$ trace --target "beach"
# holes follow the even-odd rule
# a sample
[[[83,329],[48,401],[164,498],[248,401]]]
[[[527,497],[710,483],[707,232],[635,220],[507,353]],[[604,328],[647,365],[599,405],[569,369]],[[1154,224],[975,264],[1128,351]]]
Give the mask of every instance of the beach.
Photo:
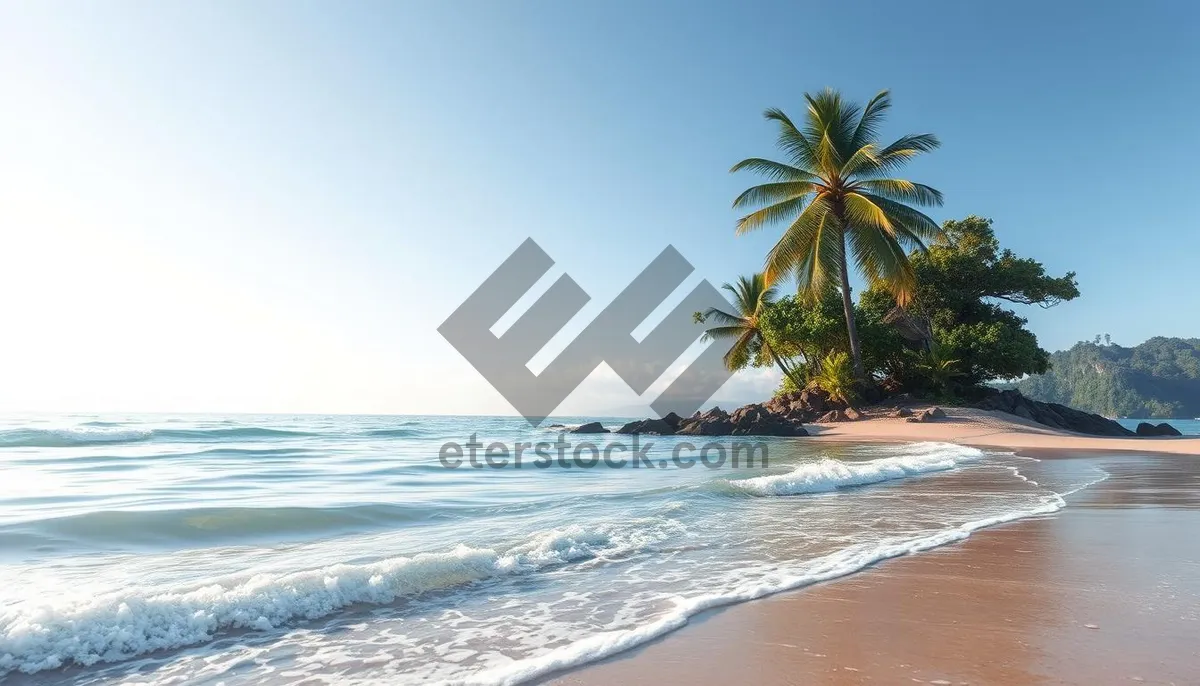
[[[908,440],[917,435],[979,446],[1012,448],[1043,460],[1093,464],[1105,470],[1107,479],[1065,497],[1068,506],[1055,512],[978,531],[967,540],[915,555],[887,560],[854,575],[708,613],[684,629],[644,648],[552,680],[559,685],[688,683],[855,684],[1193,684],[1200,681],[1200,539],[1194,533],[1200,525],[1200,438],[1134,439],[1084,437],[1050,430],[1014,417],[954,408],[943,422],[918,424],[887,418],[817,427],[820,440]]]
[[[437,458],[447,441],[572,442],[580,446],[633,444],[632,435],[567,433],[512,417],[253,415],[68,415],[12,417],[0,429],[0,678],[13,685],[222,682],[226,684],[583,683],[1014,683],[1103,683],[1114,674],[1160,683],[1195,683],[1197,632],[1197,448],[1200,438],[1101,439],[1056,432],[996,413],[948,408],[948,418],[923,424],[882,417],[811,427],[810,438],[710,437],[718,450],[726,439],[754,440],[770,451],[769,464],[675,462],[671,455],[700,441],[694,436],[643,436],[652,460],[615,467],[575,458],[547,465],[446,465]],[[610,429],[624,422],[601,417],[562,417],[568,428],[597,420]]]

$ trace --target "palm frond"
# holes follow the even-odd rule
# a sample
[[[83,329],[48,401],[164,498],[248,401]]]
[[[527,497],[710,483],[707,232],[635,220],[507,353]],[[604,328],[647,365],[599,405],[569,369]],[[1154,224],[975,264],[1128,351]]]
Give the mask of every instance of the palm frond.
[[[916,156],[933,150],[940,146],[940,142],[934,134],[913,134],[904,136],[881,150],[877,155],[878,163],[870,168],[864,168],[859,171],[860,174],[883,174],[895,171]]]
[[[701,338],[702,341],[719,340],[739,337],[745,333],[747,329],[743,326],[718,326],[706,330]]]
[[[920,211],[902,203],[870,193],[859,192],[855,193],[866,198],[886,212],[894,227],[900,227],[920,244],[919,249],[925,249],[925,243],[933,240],[942,235],[942,229],[935,221]]]
[[[815,180],[816,176],[807,170],[791,165],[762,158],[749,158],[736,164],[730,169],[731,173],[746,170],[755,172],[777,181],[808,181]]]
[[[783,181],[763,184],[751,187],[739,195],[733,202],[733,207],[754,206],[799,198],[817,191],[817,185],[809,181]]]
[[[878,134],[878,128],[882,121],[885,113],[891,107],[890,92],[885,89],[876,94],[867,104],[864,108],[858,124],[851,139],[851,148],[858,149],[875,140]]]
[[[882,197],[902,203],[909,203],[920,206],[941,206],[943,202],[943,197],[940,191],[926,185],[912,182],[907,180],[886,178],[888,179],[871,179],[858,181],[854,185]]]
[[[717,328],[722,327],[745,327],[746,324],[743,317],[720,310],[716,308],[709,308],[703,314],[703,319],[705,323],[713,323],[717,324]]]
[[[788,154],[796,166],[803,169],[817,169],[817,158],[814,145],[795,125],[783,111],[777,108],[770,108],[764,112],[764,117],[779,124],[780,131],[777,141],[777,146]]]
[[[735,226],[735,235],[742,235],[766,226],[784,221],[803,211],[808,201],[808,195],[803,195],[768,206],[744,216],[738,220]]]
[[[747,330],[737,339],[723,358],[724,363],[729,370],[736,371],[743,369],[750,363],[752,356],[751,348],[756,334],[755,330]]]

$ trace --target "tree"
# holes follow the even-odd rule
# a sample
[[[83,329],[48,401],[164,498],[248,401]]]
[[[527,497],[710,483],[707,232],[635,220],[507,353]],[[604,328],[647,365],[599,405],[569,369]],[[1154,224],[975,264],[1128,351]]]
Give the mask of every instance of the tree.
[[[702,313],[696,313],[695,318],[699,323],[713,322],[717,325],[705,331],[703,340],[733,340],[732,345],[723,358],[726,367],[732,371],[738,371],[749,366],[767,366],[769,360],[780,367],[781,371],[795,383],[799,381],[793,369],[776,353],[765,334],[760,321],[764,313],[773,300],[775,293],[773,288],[768,287],[763,274],[759,273],[748,277],[739,277],[736,284],[724,283],[722,288],[732,294],[735,312],[729,313],[717,308],[710,308]]]
[[[921,249],[940,232],[936,222],[912,206],[942,205],[942,193],[928,186],[888,176],[913,157],[936,148],[940,144],[933,134],[907,135],[884,147],[877,142],[878,129],[891,103],[888,92],[883,90],[862,107],[844,100],[836,90],[828,89],[816,95],[804,94],[809,106],[802,126],[798,127],[781,109],[768,109],[763,116],[779,125],[778,147],[789,157],[787,163],[752,157],[735,164],[730,171],[752,170],[772,180],[744,191],[733,203],[735,208],[760,207],[736,222],[738,236],[765,226],[788,222],[788,226],[766,259],[764,272],[768,286],[784,275],[795,277],[800,292],[813,299],[822,295],[838,279],[855,376],[866,379],[849,282],[849,256],[870,285],[885,286],[901,304],[909,301],[917,282],[907,254],[911,249]]]
[[[1025,327],[1026,320],[1002,306],[1001,302],[1051,307],[1079,296],[1074,271],[1059,277],[1048,276],[1042,264],[1032,259],[1018,257],[1011,250],[1001,249],[989,219],[969,215],[966,219],[945,221],[941,235],[924,251],[910,256],[917,284],[912,299],[904,308],[910,313],[928,320],[937,343],[946,359],[956,359],[962,382],[969,385],[995,379],[1010,379],[1044,372],[1048,368],[1049,354],[1038,346],[1036,336]],[[876,311],[899,304],[891,293],[875,287],[863,295],[863,303]]]

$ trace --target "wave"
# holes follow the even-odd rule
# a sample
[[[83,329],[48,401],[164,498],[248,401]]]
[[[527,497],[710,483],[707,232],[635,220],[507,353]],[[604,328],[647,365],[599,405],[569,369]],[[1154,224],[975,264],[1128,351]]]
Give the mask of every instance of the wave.
[[[656,639],[686,625],[692,616],[710,609],[756,599],[849,575],[884,560],[925,551],[965,539],[979,529],[1024,518],[1054,513],[1067,505],[1061,494],[1051,494],[1039,505],[978,520],[923,536],[904,539],[895,538],[875,544],[859,544],[808,562],[789,572],[769,574],[762,578],[746,582],[728,592],[676,599],[674,608],[655,621],[630,629],[600,633],[531,658],[519,659],[504,666],[483,671],[467,679],[464,683],[480,686],[510,686],[609,657]]]
[[[155,438],[197,440],[243,438],[269,438],[310,437],[320,435],[315,433],[293,430],[274,429],[263,427],[236,427],[234,428],[187,429],[169,429],[157,430],[153,431]]]
[[[13,535],[23,539],[33,535],[39,540],[77,540],[91,545],[134,546],[157,543],[191,545],[326,534],[336,532],[372,530],[419,519],[428,515],[429,507],[375,504],[354,506],[321,508],[299,507],[223,507],[164,510],[111,510],[28,521],[0,527],[0,546]]]
[[[728,482],[730,486],[745,493],[763,496],[788,495],[828,492],[842,488],[867,485],[933,472],[948,470],[983,456],[984,452],[975,448],[946,443],[918,443],[904,447],[908,454],[859,462],[845,462],[834,459],[825,459],[818,462],[801,464],[788,473],[763,476]]]
[[[503,552],[460,545],[452,551],[391,558],[364,564],[342,564],[281,575],[262,575],[181,591],[147,594],[134,590],[53,606],[18,605],[0,611],[0,675],[13,670],[32,673],[73,663],[82,666],[123,660],[151,652],[199,644],[212,640],[217,633],[232,630],[271,630],[297,620],[317,619],[358,604],[384,605],[415,595],[451,588],[496,577],[528,573],[580,560],[623,555],[647,549],[682,525],[635,519],[622,529],[572,527],[543,534]]]
[[[66,447],[142,441],[150,439],[154,433],[147,429],[123,429],[98,427],[84,428],[77,427],[48,429],[40,428],[24,428],[0,430],[0,447]]]
[[[412,429],[392,428],[390,429],[378,429],[365,431],[362,435],[377,437],[412,437],[419,436],[422,432]],[[412,424],[410,421],[405,424]]]

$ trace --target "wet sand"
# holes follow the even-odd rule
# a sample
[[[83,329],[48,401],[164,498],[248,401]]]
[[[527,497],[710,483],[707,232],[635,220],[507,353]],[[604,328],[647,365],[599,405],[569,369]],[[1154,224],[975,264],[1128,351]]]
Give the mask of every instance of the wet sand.
[[[849,577],[721,610],[696,618],[689,626],[637,650],[550,680],[557,685],[772,684],[1082,684],[1200,684],[1200,457],[1120,454],[1067,458],[1091,460],[1111,474],[1108,479],[1066,498],[1069,506],[1055,514],[981,530],[962,543],[886,562]]]

